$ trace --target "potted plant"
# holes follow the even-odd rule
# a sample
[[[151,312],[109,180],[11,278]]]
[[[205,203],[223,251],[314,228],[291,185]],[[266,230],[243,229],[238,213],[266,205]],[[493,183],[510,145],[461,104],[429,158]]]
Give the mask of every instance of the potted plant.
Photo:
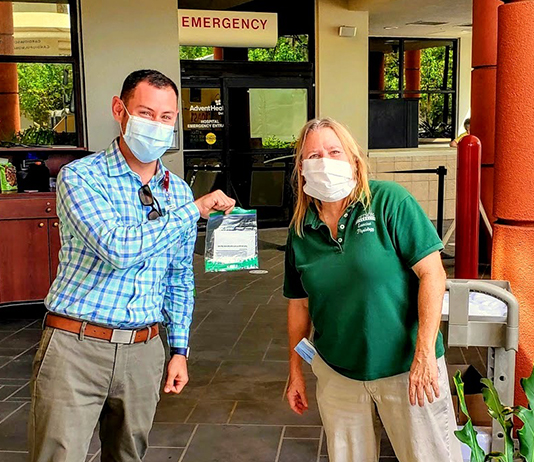
[[[491,461],[504,462],[514,462],[514,460],[521,460],[527,462],[534,462],[534,412],[532,408],[534,401],[534,370],[529,378],[521,380],[521,385],[527,397],[529,404],[528,409],[521,406],[513,407],[504,406],[492,381],[488,379],[480,380],[484,386],[482,391],[485,403],[488,408],[488,412],[493,419],[497,420],[503,431],[505,446],[504,452],[492,452],[486,455],[477,440],[477,433],[470,418],[465,399],[464,386],[460,371],[455,374],[454,381],[461,411],[468,419],[463,429],[455,432],[457,438],[471,449],[471,462],[487,462]],[[512,434],[514,416],[520,419],[524,425],[518,432],[519,451],[515,454]]]

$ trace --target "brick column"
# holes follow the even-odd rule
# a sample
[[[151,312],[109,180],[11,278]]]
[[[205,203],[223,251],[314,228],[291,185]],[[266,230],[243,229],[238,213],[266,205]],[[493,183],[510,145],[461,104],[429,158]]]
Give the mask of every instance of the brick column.
[[[481,194],[481,200],[491,222],[495,220],[493,213],[495,138],[495,111],[497,64],[497,31],[498,21],[497,17],[498,7],[503,3],[498,0],[473,0],[473,31],[471,112],[471,134],[478,137],[481,141],[482,147]],[[482,259],[486,260],[491,248],[491,239],[484,226],[481,226],[481,253]]]
[[[497,220],[494,230],[492,278],[510,280],[512,289],[520,304],[520,335],[516,374],[516,402],[526,404],[519,386],[519,379],[530,375],[534,362],[534,167],[533,159],[534,147],[534,32],[534,0],[521,0],[507,3],[499,7],[496,125],[495,180],[494,213]]]
[[[369,53],[369,90],[383,91],[385,88],[385,57],[383,52],[378,51],[374,51]],[[383,99],[383,95],[373,95],[372,98]]]
[[[0,66],[0,140],[13,133],[20,131],[20,117],[18,91],[17,65],[13,63],[2,63]],[[14,55],[14,39],[13,16],[12,2],[0,2],[0,54],[10,55]]]
[[[421,62],[421,50],[409,50],[404,53],[405,70],[405,74],[406,90],[411,91],[419,90],[421,83],[421,74],[420,70]],[[420,94],[415,94],[406,94],[405,97],[408,98],[420,98]]]

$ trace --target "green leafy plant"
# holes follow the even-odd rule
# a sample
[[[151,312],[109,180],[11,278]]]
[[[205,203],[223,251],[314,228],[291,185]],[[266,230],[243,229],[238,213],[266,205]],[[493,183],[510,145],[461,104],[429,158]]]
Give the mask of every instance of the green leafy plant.
[[[65,97],[70,98],[73,90],[72,69],[71,65],[67,64],[31,63],[20,63],[17,65],[18,73],[19,97],[21,113],[30,120],[42,127],[49,126],[50,112],[56,110],[61,110],[65,108]],[[68,77],[65,84],[65,73]]]
[[[270,149],[293,149],[296,143],[296,140],[294,136],[292,141],[284,141],[280,139],[277,136],[273,135],[262,140],[262,147]]]
[[[534,411],[531,409],[534,403],[534,369],[529,379],[522,379],[521,384],[529,402],[528,409],[521,406],[513,407],[504,406],[492,381],[488,379],[480,380],[484,386],[482,391],[485,404],[488,408],[489,415],[498,422],[501,427],[504,438],[504,452],[492,452],[486,455],[477,440],[477,432],[474,427],[468,411],[465,398],[464,387],[460,372],[457,372],[454,378],[454,383],[456,388],[461,411],[468,419],[464,427],[460,430],[455,432],[457,438],[471,449],[471,462],[487,462],[491,461],[504,462],[513,462],[518,458],[526,462],[534,462]],[[514,442],[512,436],[514,415],[518,417],[524,424],[518,432],[519,444],[519,453],[514,454]]]

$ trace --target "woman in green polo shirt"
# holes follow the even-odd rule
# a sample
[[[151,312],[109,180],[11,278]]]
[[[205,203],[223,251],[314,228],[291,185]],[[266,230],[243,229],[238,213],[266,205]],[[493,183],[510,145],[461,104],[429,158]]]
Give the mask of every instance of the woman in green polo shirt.
[[[326,435],[331,462],[362,462],[379,461],[380,418],[400,462],[461,462],[460,445],[453,433],[456,426],[445,363],[443,340],[439,331],[445,276],[439,253],[443,246],[429,219],[412,196],[402,187],[394,183],[368,180],[366,164],[355,141],[344,127],[331,119],[311,120],[303,129],[296,146],[295,177],[297,200],[287,245],[284,295],[289,299],[288,318],[290,361],[289,404],[300,415],[309,407],[300,357],[293,350],[301,339],[309,336],[313,324],[316,353],[311,366],[317,378],[317,399]]]

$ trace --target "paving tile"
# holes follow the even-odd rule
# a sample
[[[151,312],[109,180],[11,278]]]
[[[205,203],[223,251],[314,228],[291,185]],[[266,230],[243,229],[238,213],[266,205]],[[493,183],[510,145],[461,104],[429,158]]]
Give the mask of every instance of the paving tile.
[[[3,462],[27,462],[28,460],[28,454],[29,453],[20,451],[18,452],[6,452],[2,451],[1,453],[0,451],[0,460]]]
[[[226,424],[232,411],[234,410],[236,403],[235,401],[211,401],[200,400],[193,412],[188,419],[187,423],[217,423]]]
[[[9,401],[30,401],[31,399],[30,388],[29,384],[26,385],[22,387],[23,388],[18,387],[19,389],[16,393],[11,396],[10,395]],[[0,394],[1,392],[3,390],[0,390]]]
[[[4,400],[21,388],[21,386],[19,385],[0,385],[0,401]]]
[[[316,462],[317,460],[319,440],[303,440],[285,439],[282,444],[279,460],[279,462]]]
[[[28,379],[18,378],[5,378],[0,376],[0,386],[15,386],[20,387],[24,385],[24,384],[28,382]]]
[[[280,399],[283,395],[287,379],[287,366],[282,363],[263,363],[239,361],[225,361],[222,365],[206,392],[211,399],[218,400],[275,400]]]
[[[27,451],[27,433],[28,417],[30,406],[28,402],[20,409],[0,424],[0,447],[2,450],[17,451]],[[13,405],[20,408],[20,403],[4,402],[6,403],[0,403],[0,405]]]
[[[155,423],[153,426],[149,436],[149,446],[152,447],[175,448],[184,448],[186,445],[194,429],[195,425],[185,424],[163,423]]]
[[[233,360],[242,359],[240,360],[262,361],[270,344],[271,340],[266,337],[262,338],[257,337],[243,336],[239,340],[227,358]]]
[[[25,379],[25,381],[29,380],[31,377],[33,359],[34,359],[36,349],[33,349],[28,352],[0,368],[0,378],[15,379]]]
[[[395,456],[395,453],[387,435],[384,429],[383,429],[381,434],[380,455],[385,457],[386,456]]]
[[[239,426],[203,425],[199,426],[185,455],[183,462],[251,462],[273,462],[276,456],[283,427]]]
[[[0,332],[3,333],[7,331],[15,332],[25,328],[29,327],[33,329],[40,329],[41,325],[37,321],[33,319],[8,319],[2,318],[0,322]]]
[[[0,367],[1,367],[12,361],[14,359],[15,355],[11,356],[0,356]]]
[[[287,426],[285,431],[284,438],[314,438],[319,439],[321,434],[322,428],[319,426]]]
[[[163,395],[158,405],[154,421],[157,422],[180,423],[184,423],[196,404],[196,400],[186,399],[180,399],[179,397]]]
[[[14,412],[17,408],[21,407],[21,403],[4,402],[0,402],[0,422],[2,421],[8,416]],[[2,449],[2,447],[0,444],[0,449]]]
[[[37,344],[40,340],[42,335],[41,330],[37,329],[25,329],[10,336],[0,340],[0,347],[4,347],[8,346],[11,348],[29,348]]]
[[[264,358],[265,361],[282,361],[287,362],[289,361],[288,356],[289,356],[288,341],[286,338],[282,339],[276,338],[272,340]]]
[[[280,397],[276,400],[264,401],[239,401],[234,413],[230,421],[233,424],[248,424],[297,425],[312,425],[321,426],[321,421],[319,412],[315,403],[310,401],[308,410],[302,416],[297,414],[291,410],[286,400],[282,401]]]
[[[101,444],[99,436],[99,429],[97,424],[97,427],[94,432],[91,440],[90,443],[88,451],[88,455],[93,455],[97,454],[100,450],[101,448]]]
[[[145,462],[178,462],[183,453],[183,449],[169,448],[149,448],[145,457],[143,460]]]

